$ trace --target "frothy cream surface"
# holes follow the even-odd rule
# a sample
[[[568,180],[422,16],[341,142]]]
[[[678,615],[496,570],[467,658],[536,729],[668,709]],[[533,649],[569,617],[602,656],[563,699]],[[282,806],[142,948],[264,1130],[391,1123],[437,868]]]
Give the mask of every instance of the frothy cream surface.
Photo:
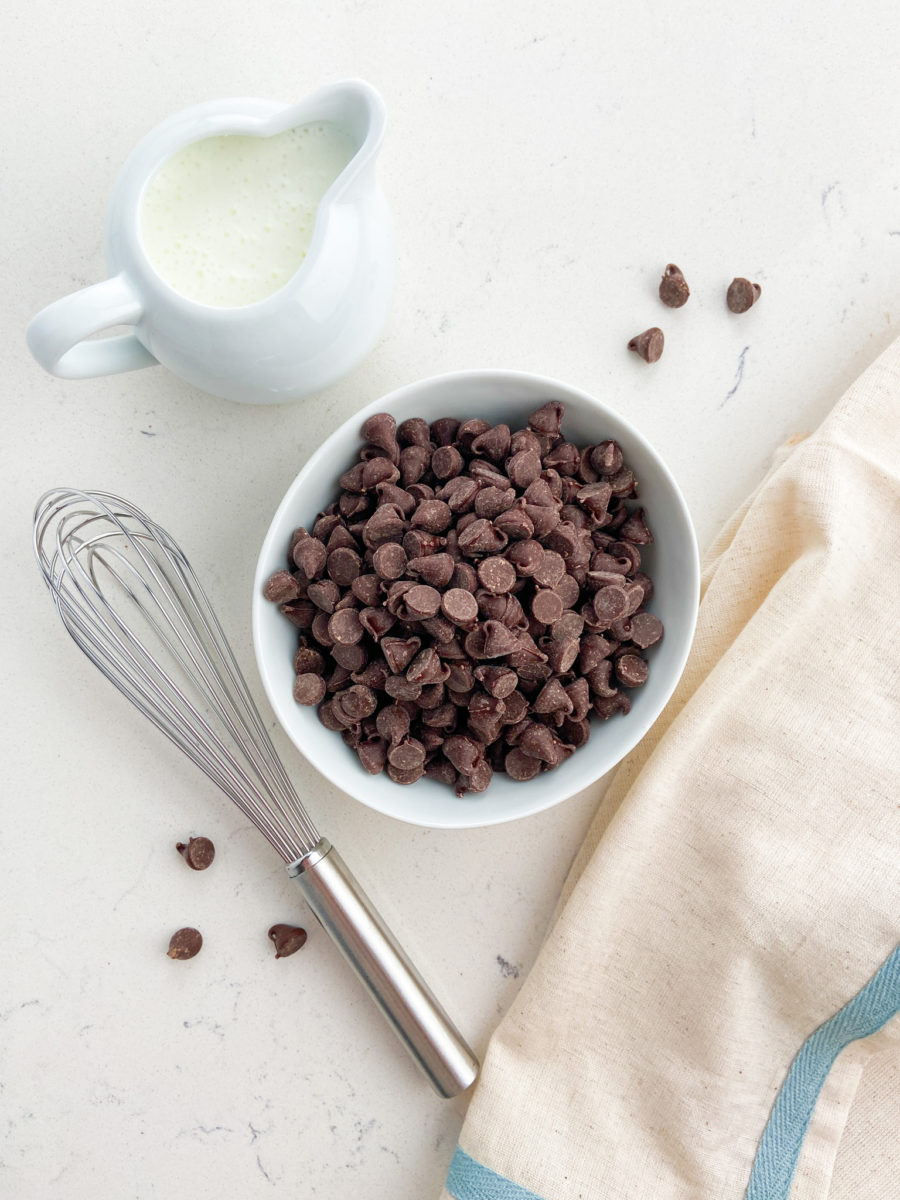
[[[258,301],[280,289],[301,266],[310,245],[318,202],[355,154],[356,144],[338,127],[326,121],[299,126],[270,137],[224,135],[190,144],[165,161],[145,188],[140,215],[141,236],[146,253],[156,271],[178,292],[196,301],[219,307],[241,306]]]

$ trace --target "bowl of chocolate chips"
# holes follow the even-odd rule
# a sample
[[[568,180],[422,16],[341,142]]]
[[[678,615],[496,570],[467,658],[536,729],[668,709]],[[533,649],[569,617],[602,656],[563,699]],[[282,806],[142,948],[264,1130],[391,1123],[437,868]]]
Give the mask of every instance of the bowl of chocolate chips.
[[[544,810],[582,790],[608,772],[638,743],[662,711],[681,675],[692,639],[699,597],[699,561],[690,515],[671,473],[644,437],[619,414],[584,392],[555,380],[518,372],[478,369],[415,382],[373,402],[339,428],[314,452],[287,491],[263,542],[254,583],[253,635],[262,682],[283,729],[312,765],[344,792],[382,813],[426,827],[472,827],[505,822]]]

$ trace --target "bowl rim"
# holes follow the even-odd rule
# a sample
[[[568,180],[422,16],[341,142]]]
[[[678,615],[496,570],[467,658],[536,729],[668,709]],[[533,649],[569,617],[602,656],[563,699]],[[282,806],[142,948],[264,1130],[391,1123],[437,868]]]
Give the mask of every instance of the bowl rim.
[[[700,560],[696,534],[686,501],[671,470],[646,436],[626,417],[585,390],[554,377],[528,371],[493,367],[449,371],[411,381],[377,397],[339,423],[310,455],[288,487],[270,521],[260,549],[254,573],[251,619],[253,646],[258,672],[270,705],[281,729],[310,765],[341,792],[372,810],[420,828],[451,829],[471,829],[503,824],[547,811],[585,789],[614,769],[636,748],[662,714],[682,677],[695,634],[700,598]],[[377,794],[366,795],[364,787],[350,792],[328,769],[327,752],[320,755],[297,737],[282,716],[285,700],[271,676],[262,647],[264,621],[274,608],[262,595],[262,587],[272,570],[274,536],[308,477],[328,455],[333,441],[352,424],[360,427],[371,413],[385,411],[414,393],[441,384],[463,384],[476,381],[489,383],[495,380],[520,382],[572,397],[603,414],[608,412],[653,461],[654,468],[669,486],[685,534],[690,568],[686,583],[687,627],[673,665],[671,683],[652,710],[636,725],[623,750],[586,781],[578,781],[575,786],[564,785],[556,792],[506,815],[479,816],[475,804],[460,821],[460,808],[448,808],[448,820],[423,819],[379,802]],[[398,797],[409,796],[410,789],[395,785]],[[368,777],[361,775],[360,784]]]

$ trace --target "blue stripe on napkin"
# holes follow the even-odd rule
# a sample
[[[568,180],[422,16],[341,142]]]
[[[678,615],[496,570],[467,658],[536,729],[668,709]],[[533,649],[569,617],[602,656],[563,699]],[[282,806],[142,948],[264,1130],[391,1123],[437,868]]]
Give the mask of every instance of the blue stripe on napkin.
[[[449,1169],[446,1184],[447,1191],[457,1200],[542,1200],[536,1194],[484,1166],[457,1147]]]
[[[821,1090],[838,1055],[852,1042],[873,1035],[900,1011],[900,949],[899,945],[859,993],[808,1037],[790,1067],[762,1135],[744,1200],[787,1200],[803,1142]]]

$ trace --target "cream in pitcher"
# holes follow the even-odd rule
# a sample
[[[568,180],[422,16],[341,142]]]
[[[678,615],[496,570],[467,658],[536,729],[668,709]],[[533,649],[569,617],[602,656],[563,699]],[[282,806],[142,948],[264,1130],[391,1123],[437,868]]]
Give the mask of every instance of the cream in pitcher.
[[[141,207],[140,233],[148,259],[163,279],[184,296],[212,306],[241,306],[260,300],[281,288],[303,263],[310,244],[318,205],[327,190],[353,158],[356,148],[347,133],[332,123],[322,122],[295,127],[267,138],[233,134],[205,139],[182,148],[162,165],[147,185]]]
[[[206,102],[172,116],[146,136],[127,159],[113,189],[107,212],[105,249],[110,278],[50,304],[33,318],[27,333],[28,346],[43,368],[66,379],[85,379],[162,363],[183,379],[215,395],[247,403],[278,403],[298,399],[324,388],[354,367],[374,345],[387,317],[393,282],[393,244],[390,214],[373,172],[385,125],[384,105],[375,90],[361,81],[347,81],[319,89],[294,106],[249,98]],[[96,339],[93,335],[125,325],[132,331]]]

